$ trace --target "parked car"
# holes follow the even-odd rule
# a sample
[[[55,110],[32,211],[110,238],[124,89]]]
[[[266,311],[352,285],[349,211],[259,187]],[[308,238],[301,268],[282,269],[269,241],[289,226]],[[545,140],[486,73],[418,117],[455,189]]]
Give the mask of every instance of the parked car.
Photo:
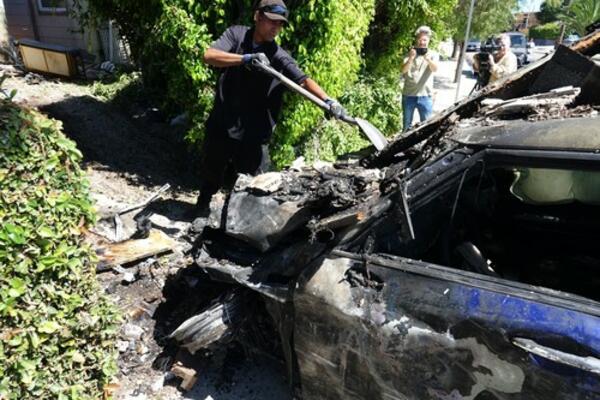
[[[516,55],[519,67],[521,67],[529,62],[529,50],[527,44],[528,42],[526,37],[523,33],[517,32],[510,32],[506,33],[510,38],[511,40],[511,51]]]
[[[563,45],[568,46],[569,46],[580,40],[580,38],[578,35],[574,34],[573,34],[565,37],[562,43]]]
[[[467,43],[466,48],[466,52],[478,52],[480,51],[481,41],[478,39],[470,39]]]

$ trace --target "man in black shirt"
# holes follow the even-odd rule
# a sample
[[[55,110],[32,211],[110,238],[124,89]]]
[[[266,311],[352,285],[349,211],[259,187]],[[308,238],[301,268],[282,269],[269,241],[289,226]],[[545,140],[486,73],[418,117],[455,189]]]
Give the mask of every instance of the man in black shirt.
[[[206,124],[206,135],[202,157],[202,172],[203,178],[197,205],[198,210],[205,210],[213,194],[223,185],[225,173],[228,167],[234,167],[232,172],[255,175],[267,171],[269,164],[268,143],[274,130],[281,107],[284,87],[280,82],[252,67],[253,63],[262,63],[270,66],[306,89],[327,103],[331,115],[339,119],[345,112],[339,103],[329,98],[322,88],[299,68],[295,60],[274,41],[287,21],[288,11],[282,0],[261,0],[254,15],[255,27],[237,26],[230,27],[204,52],[204,62],[212,66],[223,69],[218,80],[213,109]]]

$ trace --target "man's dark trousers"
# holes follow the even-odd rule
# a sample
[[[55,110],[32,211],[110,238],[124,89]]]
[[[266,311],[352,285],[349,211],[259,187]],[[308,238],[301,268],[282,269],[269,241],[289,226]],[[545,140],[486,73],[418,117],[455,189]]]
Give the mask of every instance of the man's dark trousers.
[[[201,170],[202,181],[197,206],[201,209],[207,207],[213,194],[223,187],[231,186],[234,182],[229,180],[235,179],[238,173],[256,175],[269,171],[270,163],[268,144],[246,139],[255,135],[246,135],[240,140],[232,138],[223,130],[209,130],[205,139],[202,152]]]

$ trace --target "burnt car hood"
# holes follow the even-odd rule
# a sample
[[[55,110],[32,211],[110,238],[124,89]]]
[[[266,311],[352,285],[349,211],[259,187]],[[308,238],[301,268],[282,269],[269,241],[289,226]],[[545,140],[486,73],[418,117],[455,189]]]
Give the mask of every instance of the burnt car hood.
[[[469,127],[459,130],[451,139],[460,144],[470,146],[480,146],[492,148],[537,149],[596,152],[600,151],[600,118],[593,116],[585,118],[572,118],[556,120],[546,120],[533,122],[523,121],[502,121],[489,126]]]
[[[574,255],[561,253],[561,239],[570,246],[594,250],[594,218],[587,218],[588,204],[568,204],[566,209],[542,208],[520,201],[512,190],[522,167],[575,168],[599,170],[600,130],[596,115],[600,97],[600,69],[587,57],[600,52],[600,32],[585,38],[572,48],[561,47],[550,56],[475,94],[356,163],[321,164],[297,167],[256,177],[240,176],[231,193],[212,196],[210,216],[202,221],[194,256],[196,264],[212,278],[261,294],[280,336],[290,378],[306,398],[473,399],[592,399],[600,397],[600,304],[590,297],[548,288],[563,286],[552,274]],[[527,239],[537,254],[552,254],[534,265],[539,274],[520,274],[529,264]],[[192,336],[176,335],[190,349],[207,343],[194,328]],[[596,264],[595,254],[586,254],[576,259],[585,271]],[[494,268],[509,265],[503,280]],[[501,262],[494,264],[481,254],[494,254]],[[457,259],[464,270],[444,266]],[[518,107],[505,102],[515,98],[525,99]],[[595,286],[595,275],[587,283],[587,288]],[[506,259],[517,260],[515,268]]]

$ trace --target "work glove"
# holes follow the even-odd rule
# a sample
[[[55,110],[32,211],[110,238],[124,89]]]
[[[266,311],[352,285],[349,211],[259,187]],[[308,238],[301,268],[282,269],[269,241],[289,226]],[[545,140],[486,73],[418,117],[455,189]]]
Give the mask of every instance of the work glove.
[[[244,64],[249,67],[259,69],[260,71],[259,65],[270,66],[270,62],[267,56],[263,53],[251,53],[247,54],[244,54],[242,59]]]
[[[329,115],[339,120],[345,117],[347,117],[347,113],[340,103],[333,99],[326,99],[325,102],[328,106],[329,108],[327,111]]]

